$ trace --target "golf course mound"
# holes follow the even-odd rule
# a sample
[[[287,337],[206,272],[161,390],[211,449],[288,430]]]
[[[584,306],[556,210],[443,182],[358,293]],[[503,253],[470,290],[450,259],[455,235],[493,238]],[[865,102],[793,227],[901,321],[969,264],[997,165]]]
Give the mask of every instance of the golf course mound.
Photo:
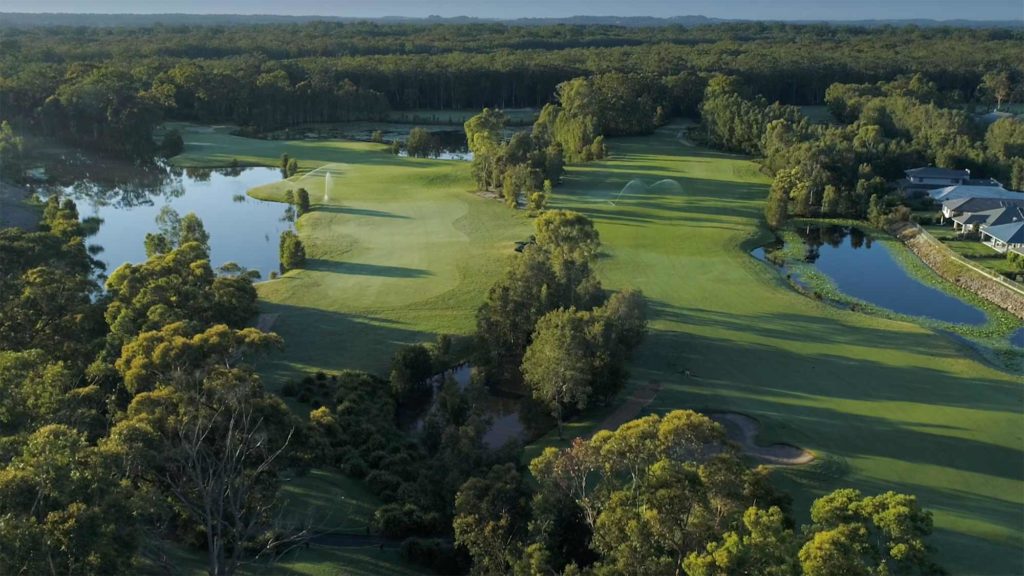
[[[763,446],[758,445],[755,440],[760,428],[760,424],[756,419],[743,414],[731,412],[709,413],[710,418],[723,425],[730,439],[740,445],[743,452],[767,464],[784,465],[797,465],[808,464],[814,460],[814,456],[811,452],[789,444],[779,443]]]

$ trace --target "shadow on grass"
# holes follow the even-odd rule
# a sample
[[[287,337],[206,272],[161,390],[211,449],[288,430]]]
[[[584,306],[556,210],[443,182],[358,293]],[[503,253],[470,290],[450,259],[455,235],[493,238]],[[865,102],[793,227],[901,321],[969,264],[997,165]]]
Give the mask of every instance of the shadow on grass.
[[[333,261],[321,259],[308,259],[305,264],[304,269],[322,272],[353,275],[386,277],[393,278],[419,278],[431,276],[432,272],[425,269],[348,262],[342,261]]]
[[[391,354],[401,346],[434,340],[435,334],[407,328],[401,323],[375,317],[371,315],[345,314],[313,308],[260,301],[261,313],[279,314],[272,329],[284,338],[284,350],[259,360],[256,367],[264,379],[264,383],[269,389],[278,390],[284,382],[312,371],[321,369],[327,372],[337,372],[348,369],[367,371],[387,378]]]
[[[385,211],[370,209],[333,205],[317,205],[314,211],[327,213],[374,217],[396,219],[410,219],[410,217]]]

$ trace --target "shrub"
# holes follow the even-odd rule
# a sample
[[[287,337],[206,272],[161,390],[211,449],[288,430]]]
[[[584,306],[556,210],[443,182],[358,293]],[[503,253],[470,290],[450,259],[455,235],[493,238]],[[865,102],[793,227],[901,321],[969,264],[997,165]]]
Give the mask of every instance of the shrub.
[[[298,393],[298,385],[291,381],[289,381],[282,385],[281,390],[281,395],[287,397],[295,397]]]
[[[160,146],[162,154],[168,158],[181,154],[184,150],[184,141],[179,131],[172,129],[164,135]]]
[[[305,265],[306,257],[304,246],[298,236],[293,232],[289,230],[281,234],[279,250],[281,267],[285,271],[301,268]]]
[[[410,537],[403,541],[400,548],[400,554],[404,560],[430,569],[439,574],[459,574],[466,573],[469,569],[469,560],[464,553],[460,553],[456,548],[449,543],[437,538],[430,538]]]
[[[385,505],[377,509],[374,514],[374,524],[381,534],[390,538],[405,538],[411,536],[431,534],[439,530],[440,520],[437,514],[422,511],[416,504],[407,503],[401,504],[394,503]],[[377,472],[373,472],[366,477],[369,483]]]

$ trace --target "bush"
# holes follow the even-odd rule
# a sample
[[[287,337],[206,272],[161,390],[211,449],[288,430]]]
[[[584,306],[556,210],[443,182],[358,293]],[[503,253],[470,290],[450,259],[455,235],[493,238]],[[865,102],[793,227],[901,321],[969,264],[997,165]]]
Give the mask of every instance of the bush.
[[[281,395],[287,397],[295,397],[298,393],[298,386],[293,382],[289,381],[282,385],[281,390]]]
[[[436,538],[430,538],[410,537],[403,541],[400,548],[400,554],[404,560],[430,569],[439,574],[462,574],[468,572],[470,565],[469,559],[465,554],[458,551],[449,543]]]
[[[280,252],[280,262],[281,268],[285,271],[301,268],[305,265],[306,257],[304,246],[298,236],[293,232],[289,230],[281,234],[279,250]]]
[[[379,130],[374,130],[371,136],[371,142],[378,143],[383,143],[383,133]]]
[[[184,142],[179,130],[170,130],[164,135],[160,146],[161,152],[165,157],[169,158],[181,154],[184,150]]]
[[[425,535],[437,532],[440,527],[440,519],[436,513],[425,513],[417,506],[411,503],[399,504],[394,503],[385,505],[377,509],[374,514],[374,524],[383,536],[391,538],[405,538],[410,536]],[[368,483],[377,472],[374,472],[367,476]]]

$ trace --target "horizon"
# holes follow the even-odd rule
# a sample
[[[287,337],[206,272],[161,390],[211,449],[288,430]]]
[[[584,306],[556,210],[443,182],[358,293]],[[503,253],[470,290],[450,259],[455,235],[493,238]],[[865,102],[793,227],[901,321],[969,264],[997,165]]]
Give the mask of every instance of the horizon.
[[[7,0],[2,13],[150,16],[162,15],[265,16],[377,19],[397,18],[422,19],[433,17],[497,20],[577,18],[581,17],[618,18],[646,17],[663,19],[693,17],[755,21],[816,21],[907,20],[1024,21],[1024,4],[1013,0],[981,0],[969,4],[946,0],[916,0],[897,2],[881,0],[818,2],[811,0],[783,0],[772,2],[761,0],[691,0],[684,3],[658,0],[637,0],[626,6],[606,0],[572,0],[555,5],[541,0],[523,0],[511,6],[505,3],[454,0],[427,3],[405,0],[365,3],[352,0],[337,1],[326,7],[320,2],[297,0],[288,4],[289,11],[280,10],[281,4],[264,0],[241,2],[229,0],[187,1],[155,0],[140,8],[137,2],[118,0],[99,0],[88,5],[88,10],[81,9],[81,3],[70,0]]]

